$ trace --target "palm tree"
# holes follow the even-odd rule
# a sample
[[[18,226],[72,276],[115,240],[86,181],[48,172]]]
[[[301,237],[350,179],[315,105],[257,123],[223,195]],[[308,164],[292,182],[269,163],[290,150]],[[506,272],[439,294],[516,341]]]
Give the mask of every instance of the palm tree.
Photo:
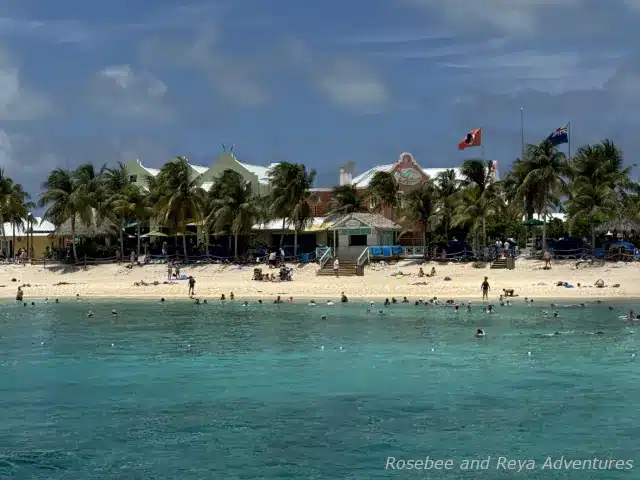
[[[43,184],[44,191],[38,203],[40,207],[46,207],[44,218],[59,226],[70,219],[71,224],[72,248],[74,260],[78,262],[75,239],[76,235],[76,223],[78,219],[85,225],[91,224],[94,214],[93,208],[96,204],[96,193],[100,194],[97,182],[97,177],[92,167],[82,166],[74,172],[64,169],[58,168],[49,173],[47,179]]]
[[[549,205],[560,193],[565,183],[564,177],[567,173],[567,163],[565,154],[561,152],[550,141],[546,140],[538,145],[527,145],[525,152],[525,160],[515,168],[521,170],[522,182],[518,189],[517,198],[526,199],[534,204],[528,208],[534,208],[541,215],[543,223],[542,242],[542,248],[546,251],[546,219]]]
[[[358,191],[354,185],[343,185],[341,186],[334,187],[329,211],[327,215],[329,219],[333,220],[340,216],[352,213],[367,212],[368,210],[363,200],[363,197],[358,194]]]
[[[595,227],[603,221],[616,215],[627,196],[629,192],[635,190],[636,186],[629,178],[632,167],[624,167],[622,153],[611,141],[605,139],[598,144],[581,147],[576,154],[570,161],[571,189],[566,208],[571,225],[585,220],[590,224],[593,254],[595,255]]]
[[[187,224],[191,221],[199,221],[203,216],[205,193],[200,186],[200,175],[192,179],[191,172],[191,167],[185,157],[177,157],[164,165],[157,176],[157,181],[152,185],[155,190],[151,193],[151,197],[154,201],[154,214],[163,225],[167,225],[177,230],[182,234],[184,258],[188,258],[186,238]]]
[[[132,185],[129,174],[125,166],[122,162],[118,162],[118,165],[114,168],[109,168],[104,171],[105,205],[109,213],[113,218],[115,224],[119,225],[119,237],[121,258],[124,258],[124,232],[127,218],[130,213],[129,209],[130,205],[126,198],[127,191]]]
[[[480,230],[482,231],[483,247],[487,244],[486,226],[487,220],[491,215],[496,214],[500,206],[499,188],[493,178],[491,161],[477,160],[466,160],[461,168],[461,183],[462,189],[459,196],[460,202],[456,208],[455,216],[452,220],[452,226],[465,225],[471,225],[474,235],[474,246],[477,252],[479,245],[478,239]]]
[[[436,175],[435,182],[433,185],[435,198],[437,203],[436,211],[433,220],[436,225],[443,225],[445,233],[446,240],[449,241],[449,230],[451,226],[451,222],[454,215],[459,189],[460,191],[460,182],[457,178],[454,169],[448,169]]]
[[[238,236],[250,233],[259,216],[258,197],[253,194],[251,183],[246,181],[239,173],[228,169],[219,177],[223,180],[215,190],[215,197],[210,197],[212,210],[205,220],[205,224],[212,224],[215,235],[219,232],[227,232],[234,237],[234,257],[238,259]]]
[[[4,227],[5,219],[9,219],[11,215],[11,208],[13,188],[13,180],[5,175],[3,169],[0,169],[0,227],[2,236],[3,244],[6,244],[6,233]]]
[[[136,224],[137,246],[138,253],[141,253],[141,224],[149,219],[153,214],[153,210],[152,206],[149,202],[149,198],[145,193],[140,186],[132,183],[126,186],[112,202],[112,207],[114,212],[119,215],[127,221],[131,220],[135,220]],[[124,254],[123,246],[121,247],[122,256]]]
[[[30,200],[29,193],[25,192],[21,184],[13,184],[12,189],[12,194],[10,200],[9,212],[10,214],[9,220],[12,227],[12,249],[15,248],[16,231],[16,227],[25,230],[24,220],[28,215],[31,209],[36,207],[36,204]]]
[[[368,186],[367,194],[375,208],[380,210],[386,206],[391,208],[391,217],[400,204],[400,191],[399,186],[393,175],[390,172],[376,171],[372,177]]]
[[[404,201],[402,210],[403,216],[399,223],[403,223],[407,221],[416,222],[420,224],[422,229],[424,250],[424,257],[426,260],[428,253],[428,247],[427,236],[433,227],[434,219],[434,214],[437,204],[435,191],[433,183],[429,180],[418,188],[410,192],[406,197]]]
[[[287,162],[278,164],[271,169],[268,174],[271,190],[270,199],[272,218],[283,218],[283,225],[280,244],[282,246],[287,219],[294,228],[294,256],[297,256],[297,242],[298,232],[304,229],[313,217],[311,205],[312,197],[310,190],[313,185],[316,174],[315,169],[308,172],[303,164],[292,164]]]

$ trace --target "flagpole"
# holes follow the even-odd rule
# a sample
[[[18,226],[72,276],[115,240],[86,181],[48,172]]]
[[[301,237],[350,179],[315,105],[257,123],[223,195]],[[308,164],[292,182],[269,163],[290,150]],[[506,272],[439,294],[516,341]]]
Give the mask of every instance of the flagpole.
[[[484,139],[485,132],[484,131],[483,125],[482,124],[480,128],[481,130],[481,156],[484,161],[485,158]]]
[[[524,161],[525,150],[524,135],[524,119],[523,108],[521,108],[520,111],[521,134],[521,160]]]
[[[570,160],[571,156],[571,124],[570,120],[567,124],[567,128],[568,152],[568,157]]]

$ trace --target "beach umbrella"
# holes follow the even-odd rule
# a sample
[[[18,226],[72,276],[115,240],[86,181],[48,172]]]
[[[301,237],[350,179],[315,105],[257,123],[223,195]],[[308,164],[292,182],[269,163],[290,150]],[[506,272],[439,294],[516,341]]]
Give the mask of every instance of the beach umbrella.
[[[197,236],[197,233],[189,231],[187,231],[186,234],[188,236]],[[180,232],[175,235],[177,236],[181,236],[184,234]]]
[[[544,224],[544,222],[540,220],[536,219],[530,219],[522,222],[522,225],[527,226],[540,226]]]
[[[141,236],[141,238],[154,237],[167,237],[168,235],[158,231],[152,231],[148,233]]]

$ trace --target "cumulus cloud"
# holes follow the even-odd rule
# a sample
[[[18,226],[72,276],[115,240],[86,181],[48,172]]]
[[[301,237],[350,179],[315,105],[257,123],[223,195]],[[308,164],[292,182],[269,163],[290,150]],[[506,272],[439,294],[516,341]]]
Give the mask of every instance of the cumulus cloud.
[[[5,121],[33,120],[47,115],[51,109],[51,104],[47,97],[43,94],[34,91],[25,86],[21,78],[20,71],[18,67],[9,56],[8,53],[0,48],[0,120]]]
[[[327,96],[330,101],[337,106],[365,113],[376,113],[382,110],[387,104],[389,100],[389,94],[386,86],[379,75],[362,63],[343,60],[329,61],[323,68],[314,72],[314,82],[318,89]]]
[[[105,68],[94,77],[90,95],[90,99],[96,106],[113,115],[123,117],[161,121],[167,121],[173,119],[173,113],[166,101],[167,86],[159,79],[148,72],[135,72],[130,65],[113,65]]]
[[[220,44],[222,32],[210,25],[199,30],[198,34],[195,38],[185,41],[181,39],[176,39],[172,41],[165,39],[151,39],[143,43],[140,49],[140,56],[144,63],[161,68],[182,68],[198,72],[204,75],[213,88],[216,95],[225,102],[244,107],[257,107],[268,103],[271,98],[271,94],[261,78],[260,67],[261,63],[257,57],[247,57],[240,55],[226,55]]]

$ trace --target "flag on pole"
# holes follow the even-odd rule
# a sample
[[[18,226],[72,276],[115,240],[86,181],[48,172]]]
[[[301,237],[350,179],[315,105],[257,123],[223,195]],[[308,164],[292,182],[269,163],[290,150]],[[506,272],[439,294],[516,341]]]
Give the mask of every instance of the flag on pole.
[[[458,144],[458,150],[463,150],[467,148],[474,147],[482,146],[482,128],[474,129],[467,133],[465,139]]]
[[[564,126],[560,127],[555,130],[551,133],[549,135],[546,140],[550,142],[552,145],[556,146],[564,144],[569,143],[569,129],[568,124]]]

